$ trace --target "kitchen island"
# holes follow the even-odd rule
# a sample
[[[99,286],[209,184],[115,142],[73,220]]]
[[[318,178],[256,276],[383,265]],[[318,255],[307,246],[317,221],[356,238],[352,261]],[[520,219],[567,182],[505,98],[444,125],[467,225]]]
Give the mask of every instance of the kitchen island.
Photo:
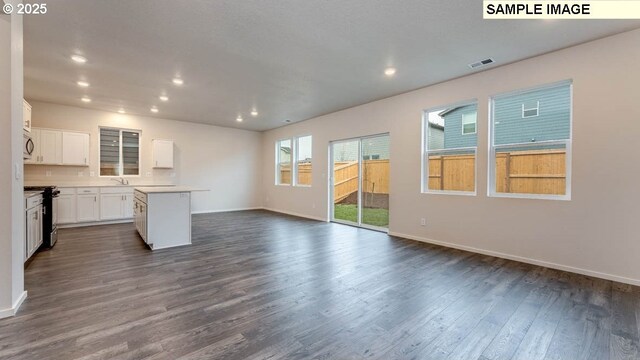
[[[134,222],[138,232],[150,249],[155,250],[191,244],[191,193],[195,191],[207,191],[205,190],[182,186],[173,186],[169,187],[134,187]]]

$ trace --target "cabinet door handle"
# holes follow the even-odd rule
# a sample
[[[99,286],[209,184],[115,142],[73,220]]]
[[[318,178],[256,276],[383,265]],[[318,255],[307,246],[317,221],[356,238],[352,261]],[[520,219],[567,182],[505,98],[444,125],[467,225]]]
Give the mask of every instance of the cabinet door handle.
[[[94,202],[97,202],[97,198],[98,197],[94,196]]]

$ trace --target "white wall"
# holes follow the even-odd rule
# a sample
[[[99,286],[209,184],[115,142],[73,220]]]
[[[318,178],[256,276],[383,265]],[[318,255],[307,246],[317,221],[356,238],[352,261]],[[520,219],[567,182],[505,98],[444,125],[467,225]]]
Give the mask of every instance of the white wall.
[[[328,215],[328,143],[332,140],[388,132],[391,136],[390,232],[425,241],[436,241],[448,245],[632,283],[640,284],[640,237],[634,224],[640,216],[639,166],[637,136],[640,131],[640,115],[639,96],[640,30],[625,33],[490,70],[266,132],[263,137],[264,204],[268,208],[325,220]],[[488,98],[493,94],[555,82],[573,78],[574,96],[572,181],[572,201],[491,198],[487,197]],[[474,197],[420,194],[421,124],[422,109],[478,98],[478,195]],[[274,144],[277,139],[304,134],[313,134],[313,185],[310,189],[274,186]],[[422,227],[419,223],[421,217],[427,218],[428,226]]]
[[[22,30],[23,24],[22,17],[14,14],[9,22],[8,16],[0,16],[0,75],[0,125],[4,130],[0,132],[0,168],[4,170],[0,174],[0,318],[13,315],[25,298],[23,262],[24,252],[24,209],[22,167],[22,107],[23,85],[23,35]]]
[[[106,112],[34,101],[29,101],[33,108],[33,126],[38,127],[81,131],[90,133],[90,167],[25,165],[25,182],[48,182],[54,184],[77,184],[101,182],[115,184],[109,178],[99,178],[99,146],[98,142],[99,126],[105,126],[129,129],[141,130],[141,176],[129,178],[132,184],[176,184],[193,186],[208,189],[212,191],[194,193],[192,207],[193,212],[202,212],[252,208],[261,206],[261,134],[257,132],[147,117]],[[155,138],[162,139],[173,139],[175,143],[175,169],[152,169],[151,141]],[[46,176],[46,171],[51,171],[51,177]]]

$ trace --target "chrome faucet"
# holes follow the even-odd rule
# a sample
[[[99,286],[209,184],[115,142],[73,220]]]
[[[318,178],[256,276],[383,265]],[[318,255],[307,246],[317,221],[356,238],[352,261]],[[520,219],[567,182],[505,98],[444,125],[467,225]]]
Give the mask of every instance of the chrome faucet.
[[[112,178],[111,180],[115,181],[121,184],[122,185],[129,185],[129,181],[127,179],[120,177],[122,178],[115,179],[117,178]]]

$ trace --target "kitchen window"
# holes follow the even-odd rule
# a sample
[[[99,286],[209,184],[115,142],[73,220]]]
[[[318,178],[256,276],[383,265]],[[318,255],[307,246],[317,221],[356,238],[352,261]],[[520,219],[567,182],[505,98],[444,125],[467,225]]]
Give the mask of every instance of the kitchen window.
[[[489,196],[547,199],[570,200],[571,166],[572,88],[570,80],[531,89],[523,90],[497,95],[491,98],[490,139],[490,167]]]
[[[476,189],[477,120],[477,103],[472,101],[426,110],[423,114],[423,153],[422,192],[429,193],[475,195]]]
[[[100,140],[99,154],[100,162],[100,176],[140,176],[140,138],[141,132],[137,130],[131,130],[111,128],[99,128]]]

